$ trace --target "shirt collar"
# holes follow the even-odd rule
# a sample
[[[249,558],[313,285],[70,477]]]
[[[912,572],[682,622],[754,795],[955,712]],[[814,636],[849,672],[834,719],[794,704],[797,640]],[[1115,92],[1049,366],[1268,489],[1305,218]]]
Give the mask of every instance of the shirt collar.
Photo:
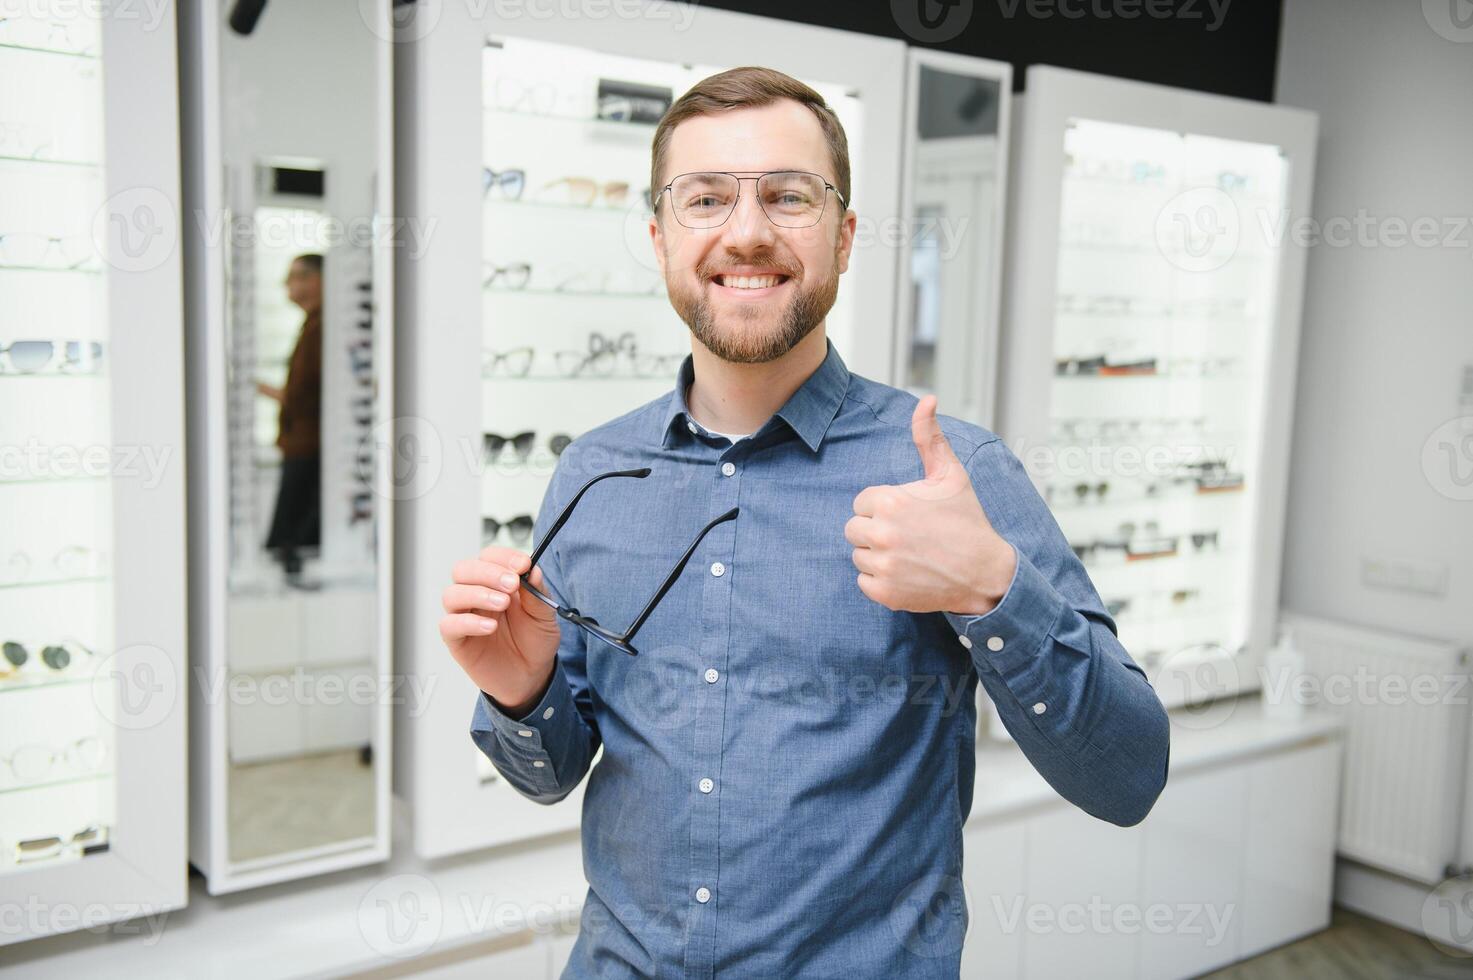
[[[774,415],[784,420],[811,451],[817,452],[827,430],[837,414],[849,387],[850,373],[831,340],[826,337],[826,355],[824,360]],[[668,404],[659,433],[661,446],[666,449],[675,444],[678,430],[694,420],[689,418],[686,392],[694,377],[693,355],[687,355],[681,363],[674,389],[668,397]]]

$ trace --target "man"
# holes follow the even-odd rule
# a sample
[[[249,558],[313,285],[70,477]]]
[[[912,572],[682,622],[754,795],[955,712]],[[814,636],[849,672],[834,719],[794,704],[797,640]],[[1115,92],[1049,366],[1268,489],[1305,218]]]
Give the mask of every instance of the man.
[[[599,480],[586,491],[534,569],[525,553],[493,546],[455,568],[440,629],[450,651],[479,687],[471,736],[510,782],[533,801],[557,803],[589,772],[581,829],[589,889],[566,977],[956,977],[968,914],[961,890],[962,834],[974,787],[975,688],[980,679],[1027,758],[1062,795],[1093,815],[1123,826],[1143,820],[1167,780],[1168,717],[1145,677],[1116,639],[1114,622],[1015,456],[988,430],[937,414],[934,396],[922,399],[848,372],[824,328],[855,240],[847,146],[840,123],[816,92],[778,71],[743,67],[705,79],[672,106],[654,134],[652,239],[672,301],[694,338],[673,391],[580,437],[564,449],[536,524],[539,543],[579,489],[598,474],[648,467],[648,477]],[[567,617],[589,617],[616,633],[637,622],[661,580],[702,527],[736,507],[737,516],[711,526],[668,593],[641,622],[632,656]],[[564,604],[562,619],[527,584]]]
[[[320,546],[321,503],[322,289],[323,256],[315,253],[297,255],[290,264],[285,284],[289,300],[303,310],[305,317],[292,352],[284,387],[278,388],[257,380],[257,392],[280,403],[277,444],[283,456],[273,519],[265,546],[279,556],[289,581],[296,582],[302,569],[301,549]]]

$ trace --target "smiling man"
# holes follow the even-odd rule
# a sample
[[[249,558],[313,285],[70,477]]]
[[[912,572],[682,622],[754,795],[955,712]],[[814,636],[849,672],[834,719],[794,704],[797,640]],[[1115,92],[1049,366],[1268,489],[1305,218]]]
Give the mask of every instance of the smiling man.
[[[957,977],[968,913],[962,890],[962,832],[976,780],[975,691],[980,681],[1027,758],[1061,795],[1094,816],[1124,826],[1142,821],[1166,784],[1169,719],[1145,676],[1121,645],[1098,594],[1014,455],[989,430],[936,413],[936,404],[850,372],[824,331],[855,241],[847,143],[840,122],[817,92],[778,71],[744,67],[704,79],[672,105],[654,134],[652,240],[673,305],[690,329],[692,348],[670,393],[581,435],[564,450],[537,520],[538,557],[495,546],[455,566],[440,630],[452,654],[480,689],[470,733],[513,787],[539,803],[559,802],[587,775],[582,831],[587,889],[580,932],[564,977]]]

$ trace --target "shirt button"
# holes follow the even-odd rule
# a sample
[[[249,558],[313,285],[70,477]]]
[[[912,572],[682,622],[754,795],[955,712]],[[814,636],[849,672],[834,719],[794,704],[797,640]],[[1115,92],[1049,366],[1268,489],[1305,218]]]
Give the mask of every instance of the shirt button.
[[[714,782],[709,778],[702,778],[699,783],[699,788],[702,793],[710,794],[714,787]]]
[[[719,677],[719,672],[714,668],[708,668],[704,673],[704,677],[707,683],[715,683]]]
[[[972,649],[973,644],[969,637],[965,635],[959,635],[959,641],[963,647],[969,650]]]
[[[1033,712],[1037,715],[1040,715],[1046,711],[1046,705],[1042,702],[1037,702],[1032,707]]]
[[[721,469],[722,474],[728,477],[733,476],[737,469],[733,463],[728,461],[722,464]]]
[[[692,433],[696,433],[698,430],[696,425],[692,422],[687,421],[687,426],[688,430]]]
[[[711,574],[718,577],[722,576],[726,569],[723,563],[719,561],[713,563],[710,567]]]
[[[703,904],[708,903],[711,897],[711,893],[709,889],[703,886],[696,890],[695,897],[698,902]]]
[[[524,737],[531,737],[533,733],[529,730],[524,729],[518,731],[517,735]]]
[[[545,709],[542,715],[543,719],[549,719],[553,716],[554,712],[554,707],[550,706]]]
[[[987,641],[987,646],[989,650],[994,652],[1001,651],[1004,646],[1004,640],[999,636],[992,636]]]
[[[541,760],[534,760],[533,766],[537,768],[541,768],[545,767],[545,762]]]

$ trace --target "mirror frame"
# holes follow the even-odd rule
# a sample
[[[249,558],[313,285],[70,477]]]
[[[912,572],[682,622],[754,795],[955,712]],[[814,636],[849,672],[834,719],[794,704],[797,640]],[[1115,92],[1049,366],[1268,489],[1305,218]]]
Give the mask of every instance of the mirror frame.
[[[210,247],[204,236],[231,212],[224,147],[222,33],[226,28],[220,3],[181,3],[179,33],[184,144],[186,341],[189,359],[189,443],[194,464],[189,475],[190,636],[189,705],[189,861],[204,875],[209,894],[222,894],[386,860],[390,854],[393,669],[393,499],[389,453],[381,450],[374,457],[376,544],[376,641],[371,668],[381,694],[372,706],[370,743],[374,769],[374,831],[371,845],[351,848],[329,844],[238,863],[230,860],[228,842],[228,704],[208,697],[208,678],[228,675],[227,651],[230,547],[226,369],[228,356],[225,263],[225,246]],[[381,447],[392,438],[394,377],[393,258],[383,232],[394,214],[394,47],[389,3],[359,6],[359,16],[375,15],[377,23],[364,25],[368,42],[376,44],[374,93],[380,122],[374,135],[376,175],[372,191],[375,213],[375,239],[372,251],[372,334],[375,371],[374,431]],[[257,159],[237,162],[237,173],[253,174]]]
[[[1003,276],[1005,229],[1008,221],[1013,69],[1008,63],[936,50],[908,47],[906,55],[906,79],[903,132],[903,161],[900,185],[901,209],[908,231],[899,250],[892,362],[894,367],[889,384],[909,390],[904,383],[910,367],[910,338],[913,327],[911,266],[916,229],[913,216],[916,196],[913,181],[917,169],[920,81],[922,68],[994,81],[999,85],[997,131],[996,177],[993,202],[996,219],[989,235],[991,264],[970,271],[988,284],[989,294],[978,336],[965,358],[976,380],[972,390],[952,391],[940,385],[935,389],[941,411],[991,429],[996,411],[996,386]]]

